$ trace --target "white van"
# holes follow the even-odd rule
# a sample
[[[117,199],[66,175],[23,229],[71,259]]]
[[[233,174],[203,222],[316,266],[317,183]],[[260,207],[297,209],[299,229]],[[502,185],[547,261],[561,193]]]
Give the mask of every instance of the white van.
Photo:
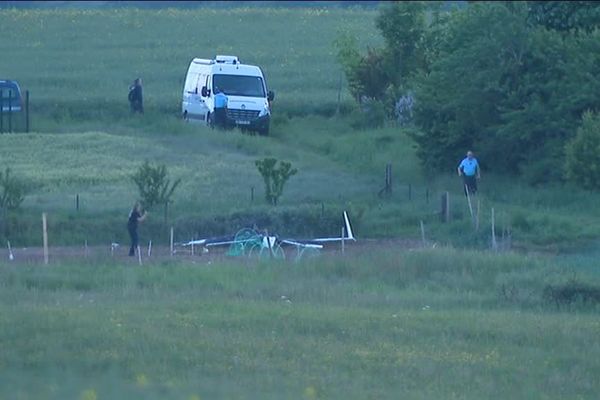
[[[227,125],[231,127],[236,126],[245,129],[256,131],[263,135],[267,135],[269,131],[270,117],[270,104],[274,98],[273,91],[268,91],[264,76],[260,68],[256,66],[241,64],[237,56],[229,56],[217,55],[214,60],[195,58],[190,62],[183,90],[182,110],[183,118],[189,121],[198,121],[203,122],[210,126],[214,126],[214,88],[220,88],[228,98],[227,115]]]

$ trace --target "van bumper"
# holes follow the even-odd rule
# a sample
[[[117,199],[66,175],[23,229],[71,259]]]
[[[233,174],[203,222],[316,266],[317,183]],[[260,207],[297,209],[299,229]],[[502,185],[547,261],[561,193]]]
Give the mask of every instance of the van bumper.
[[[264,115],[266,116],[259,117],[253,120],[245,122],[238,121],[228,118],[227,121],[228,126],[232,127],[236,127],[249,130],[261,132],[268,132],[270,123],[270,115]]]

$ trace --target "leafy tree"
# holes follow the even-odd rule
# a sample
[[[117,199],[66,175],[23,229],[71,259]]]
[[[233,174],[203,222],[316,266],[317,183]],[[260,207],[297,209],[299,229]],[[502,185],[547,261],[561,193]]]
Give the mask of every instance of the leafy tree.
[[[146,160],[144,163],[132,177],[132,179],[138,188],[141,200],[144,207],[149,209],[158,204],[163,204],[172,202],[172,196],[175,190],[182,180],[178,179],[172,183],[167,178],[167,169],[165,164],[153,166]]]
[[[25,184],[19,179],[11,175],[11,170],[8,166],[3,173],[0,170],[0,209],[5,210],[13,210],[18,209],[24,200],[26,189]]]
[[[585,112],[582,119],[582,124],[578,130],[576,136],[566,144],[566,156],[565,167],[566,177],[573,182],[585,189],[596,190],[600,190],[600,115],[589,112]]]
[[[402,85],[409,76],[419,69],[425,67],[425,55],[423,43],[426,27],[425,14],[427,3],[420,1],[412,1],[410,2],[391,2],[382,9],[376,20],[376,25],[385,40],[386,46],[387,66],[390,73],[390,83],[398,86]]]
[[[415,122],[423,131],[415,136],[418,146],[418,155],[427,170],[448,170],[454,167],[457,158],[468,148],[476,149],[481,158],[498,171],[523,174],[531,184],[561,178],[560,172],[564,157],[564,144],[574,133],[584,109],[596,109],[600,104],[600,86],[593,77],[600,73],[600,47],[597,34],[564,37],[558,32],[528,25],[528,9],[525,3],[510,3],[510,7],[502,3],[473,3],[467,9],[452,13],[444,23],[444,37],[436,49],[428,72],[420,74],[416,80]]]
[[[284,187],[289,178],[297,173],[297,169],[292,169],[291,163],[282,161],[278,162],[280,167],[276,168],[277,160],[273,158],[265,158],[254,162],[263,178],[265,185],[265,197],[268,203],[272,205],[277,205],[278,199],[282,195]]]
[[[540,25],[546,28],[562,32],[585,33],[589,33],[600,26],[600,3],[596,1],[528,1],[529,11],[528,20],[530,24]]]
[[[368,100],[375,100],[381,102],[385,105],[388,116],[393,116],[397,101],[409,85],[409,77],[420,68],[425,67],[426,55],[423,39],[426,26],[425,19],[426,2],[394,2],[382,8],[376,22],[377,28],[381,31],[386,43],[386,48],[368,48],[365,55],[361,55],[357,48],[355,39],[347,35],[339,37],[335,44],[338,51],[337,56],[338,60],[343,67],[349,86],[349,90],[358,102],[362,105]]]

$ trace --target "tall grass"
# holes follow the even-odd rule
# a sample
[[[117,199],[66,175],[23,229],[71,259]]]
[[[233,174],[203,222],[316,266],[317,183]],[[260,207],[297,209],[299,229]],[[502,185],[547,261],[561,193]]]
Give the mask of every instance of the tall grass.
[[[576,303],[559,308],[542,297],[545,284],[569,281],[572,269],[549,264],[543,259],[513,255],[497,256],[446,249],[415,252],[386,251],[343,258],[323,258],[298,264],[273,263],[249,264],[229,262],[210,265],[168,263],[141,268],[114,262],[52,266],[0,266],[0,339],[4,345],[0,357],[0,395],[6,398],[78,398],[94,392],[98,398],[190,398],[193,394],[201,398],[290,399],[319,398],[505,398],[593,398],[598,389],[597,306]],[[579,278],[598,286],[598,275],[585,275]]]
[[[209,58],[219,54],[235,54],[244,62],[262,66],[269,86],[277,92],[276,107],[280,112],[301,115],[335,109],[341,71],[335,60],[333,42],[339,32],[346,31],[356,35],[362,45],[378,43],[379,39],[374,24],[375,11],[330,9],[296,9],[243,8],[226,10],[212,9],[187,10],[170,8],[149,11],[136,9],[102,10],[69,9],[59,10],[0,10],[0,35],[3,39],[3,53],[11,56],[0,58],[0,68],[7,78],[16,79],[32,93],[32,112],[39,128],[44,128],[46,120],[58,122],[124,119],[128,113],[126,96],[128,86],[137,75],[143,77],[147,112],[165,115],[179,115],[183,82],[190,60],[195,57]],[[349,102],[349,96],[344,91],[344,102]]]

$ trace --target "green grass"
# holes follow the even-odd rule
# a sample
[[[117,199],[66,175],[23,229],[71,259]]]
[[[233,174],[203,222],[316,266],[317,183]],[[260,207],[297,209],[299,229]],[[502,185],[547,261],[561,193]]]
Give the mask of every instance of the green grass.
[[[386,251],[347,258],[323,258],[299,264],[266,263],[255,265],[229,262],[210,265],[167,263],[141,268],[114,262],[52,266],[0,266],[0,339],[4,345],[0,357],[0,398],[77,398],[92,390],[101,398],[181,398],[300,399],[491,398],[594,398],[598,388],[599,363],[597,305],[574,304],[558,308],[542,296],[545,285],[568,281],[574,273],[589,285],[600,285],[599,273],[561,264],[548,264],[545,259],[512,255],[499,256],[443,249],[413,252]],[[511,297],[502,296],[502,286],[515,288]]]
[[[0,35],[3,39],[2,53],[11,55],[0,60],[0,68],[6,77],[19,80],[23,88],[31,90],[34,126],[44,126],[52,121],[57,122],[86,119],[109,120],[126,117],[128,112],[126,97],[128,85],[139,75],[144,79],[146,111],[175,114],[180,113],[181,91],[189,63],[193,57],[209,58],[219,54],[235,54],[244,62],[263,67],[269,87],[276,91],[276,108],[295,115],[305,115],[318,111],[335,110],[341,70],[336,63],[333,42],[339,32],[347,31],[357,36],[363,45],[382,42],[374,28],[375,11],[328,9],[287,9],[249,8],[224,10],[213,9],[109,10],[0,10]],[[349,96],[344,92],[344,102],[349,102]]]
[[[595,206],[599,196],[563,186],[530,188],[516,180],[492,175],[493,166],[486,166],[481,184],[481,231],[471,234],[467,204],[454,171],[434,177],[424,177],[407,131],[391,125],[382,129],[353,129],[353,122],[361,118],[345,87],[342,91],[341,116],[331,117],[336,109],[340,72],[333,43],[340,31],[356,36],[362,49],[382,42],[374,26],[375,10],[252,8],[245,9],[151,10],[122,9],[118,10],[0,10],[2,41],[0,67],[5,77],[17,79],[32,93],[32,129],[42,134],[1,136],[0,159],[30,183],[31,190],[19,215],[0,234],[28,246],[39,242],[39,212],[49,212],[56,244],[75,244],[93,236],[100,242],[125,239],[121,221],[137,194],[127,176],[146,159],[167,164],[173,178],[183,177],[172,211],[172,221],[186,236],[215,234],[215,218],[235,231],[232,214],[268,213],[262,201],[262,183],[253,163],[256,158],[270,156],[290,161],[301,171],[289,181],[271,228],[281,232],[283,213],[296,213],[288,234],[299,234],[310,219],[305,210],[321,209],[321,203],[332,215],[348,208],[362,237],[419,236],[420,220],[425,223],[428,238],[441,243],[482,248],[490,246],[490,208],[496,209],[498,233],[512,228],[513,243],[519,248],[558,252],[582,249],[600,236],[600,217]],[[181,87],[189,61],[194,56],[209,57],[217,53],[235,54],[245,61],[263,66],[270,86],[277,92],[271,138],[246,137],[236,132],[222,136],[178,119]],[[128,115],[126,87],[135,76],[144,77],[147,114],[142,117]],[[143,234],[156,240],[168,230],[161,222],[162,210],[155,210]],[[385,164],[393,164],[394,194],[386,200],[376,195],[382,187]],[[439,224],[440,195],[450,190],[453,224]],[[82,211],[74,213],[75,195],[81,195]],[[234,24],[236,29],[225,29],[217,39],[218,27]],[[323,227],[322,221],[317,230],[337,231],[337,226]],[[255,187],[255,203],[249,202],[251,187]]]

